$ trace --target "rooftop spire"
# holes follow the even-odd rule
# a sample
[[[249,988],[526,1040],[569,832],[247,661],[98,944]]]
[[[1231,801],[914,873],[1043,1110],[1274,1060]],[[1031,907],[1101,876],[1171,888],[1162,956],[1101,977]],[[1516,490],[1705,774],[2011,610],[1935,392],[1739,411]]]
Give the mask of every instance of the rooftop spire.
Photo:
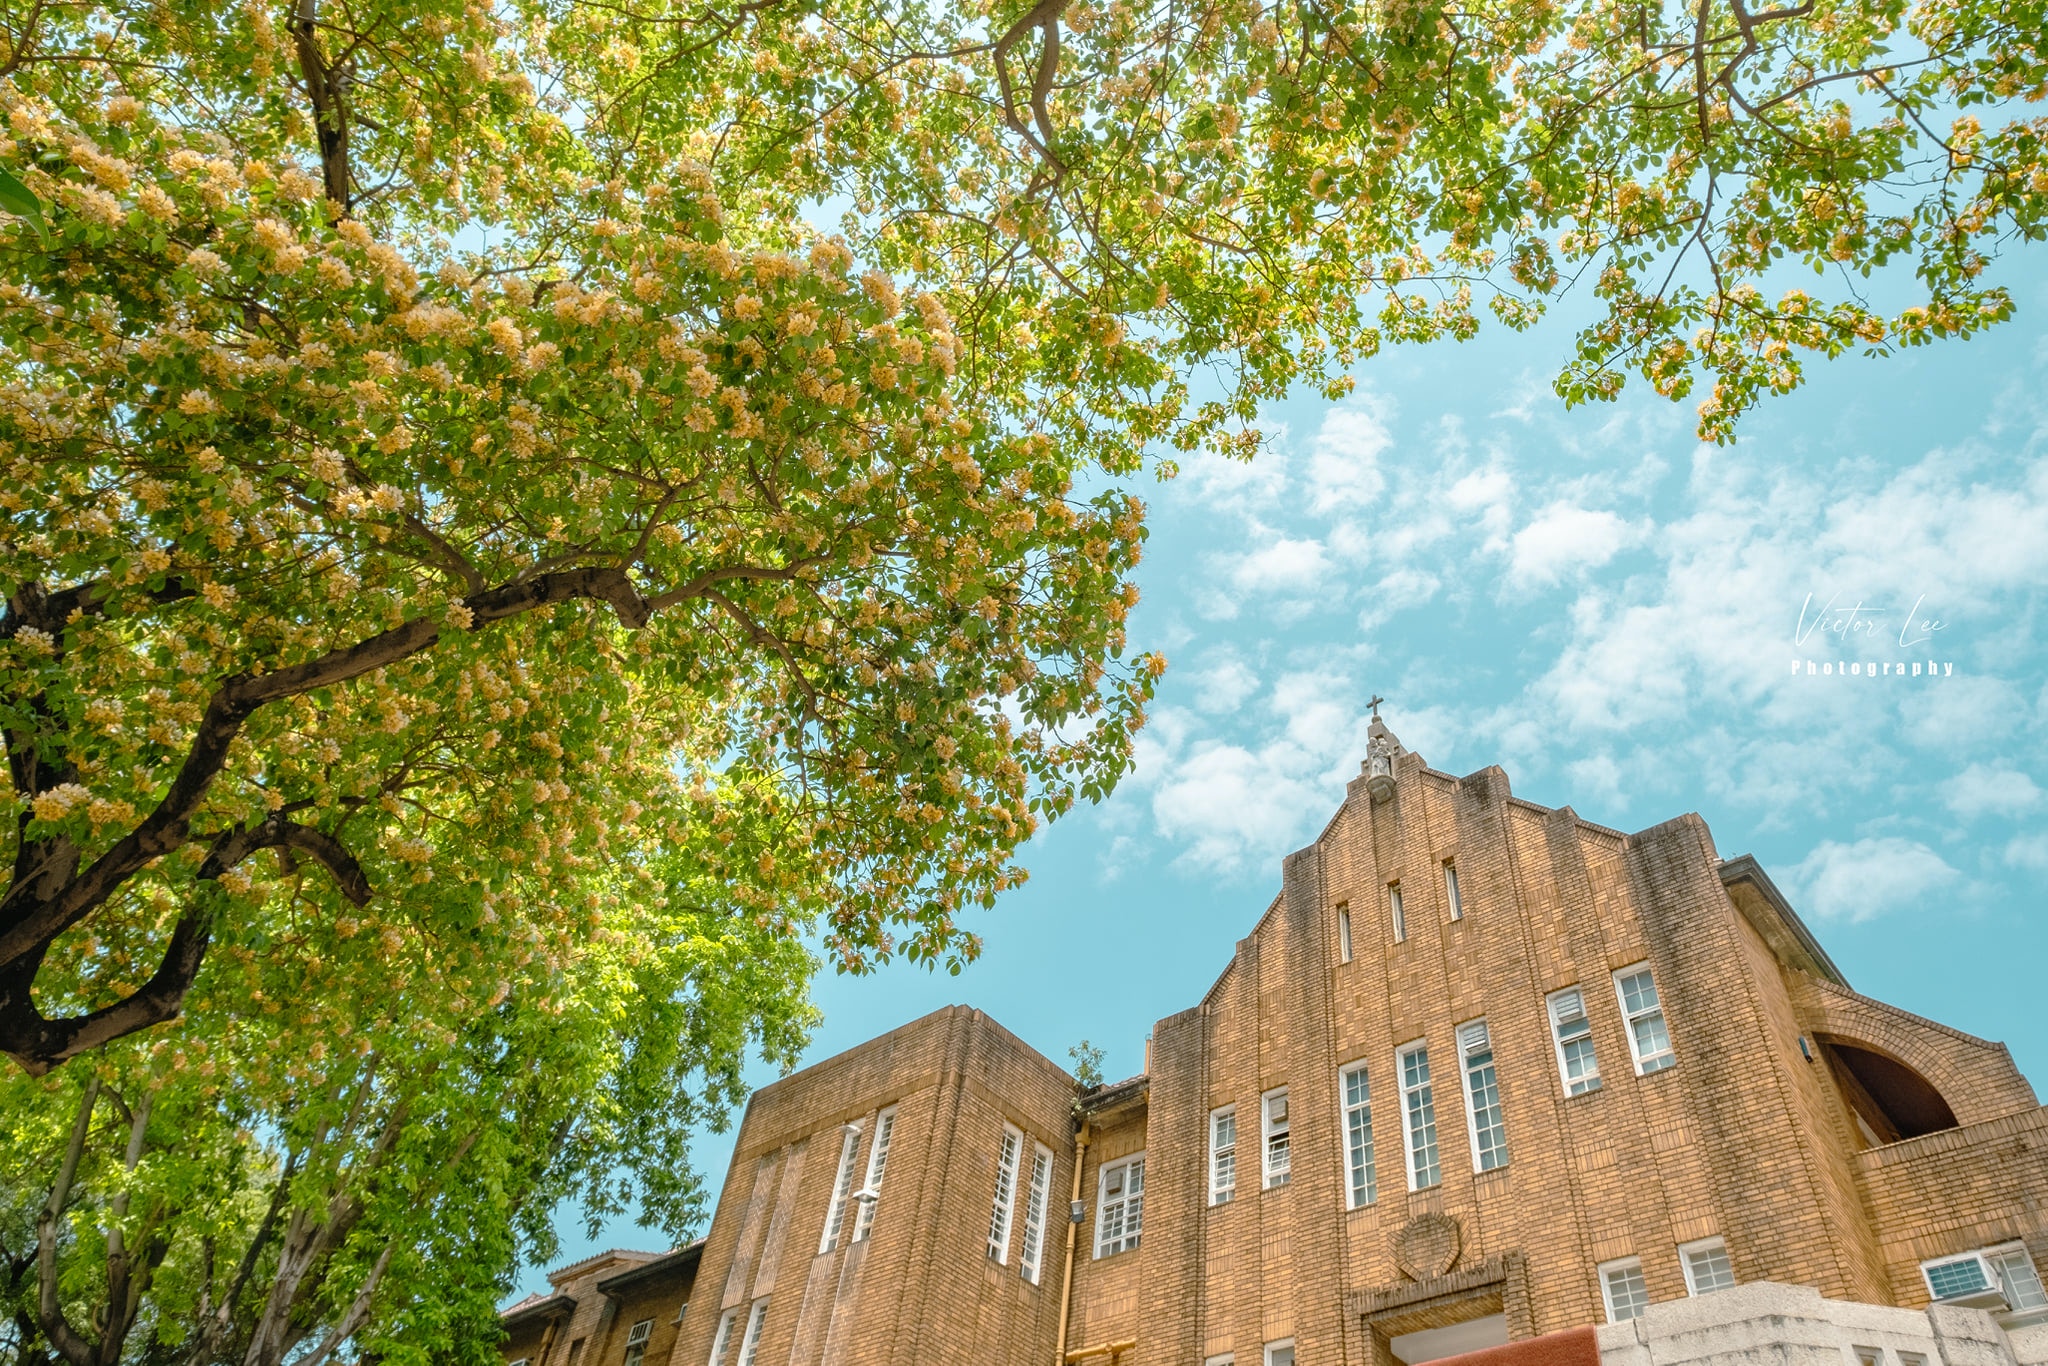
[[[1376,802],[1384,800],[1392,795],[1395,787],[1394,760],[1407,751],[1378,714],[1378,709],[1386,700],[1375,694],[1369,704],[1372,714],[1368,729],[1368,753],[1361,766],[1371,799]]]

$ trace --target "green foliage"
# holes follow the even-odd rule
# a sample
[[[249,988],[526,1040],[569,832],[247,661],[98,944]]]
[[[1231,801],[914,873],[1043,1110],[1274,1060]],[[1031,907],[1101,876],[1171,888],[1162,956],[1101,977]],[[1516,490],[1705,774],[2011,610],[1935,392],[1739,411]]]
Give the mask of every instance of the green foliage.
[[[1077,1083],[1083,1091],[1097,1089],[1105,1083],[1101,1065],[1106,1054],[1103,1049],[1083,1039],[1067,1051],[1074,1064],[1074,1075]]]
[[[1576,284],[1594,313],[1557,379],[1566,401],[1612,398],[1634,373],[1674,399],[1702,389],[1701,435],[1725,441],[1747,407],[1801,383],[1803,359],[1970,335],[2011,312],[1990,259],[2044,229],[2043,0],[1706,0],[1681,10],[1629,0],[1220,0],[1216,3],[573,5],[564,0],[38,2],[0,10],[0,718],[12,781],[0,939],[4,1236],[15,1349],[76,1362],[487,1355],[493,1295],[516,1257],[546,1254],[546,1210],[567,1191],[601,1215],[637,1197],[678,1234],[700,1204],[683,1136],[731,1107],[746,1048],[787,1062],[808,1027],[806,935],[851,972],[899,954],[956,971],[980,946],[964,917],[1020,880],[1013,853],[1038,823],[1114,786],[1163,660],[1126,648],[1144,510],[1124,485],[1153,452],[1257,449],[1260,404],[1304,385],[1336,397],[1382,345],[1469,337],[1487,314],[1524,328]],[[804,223],[823,204],[847,209],[835,237]]]

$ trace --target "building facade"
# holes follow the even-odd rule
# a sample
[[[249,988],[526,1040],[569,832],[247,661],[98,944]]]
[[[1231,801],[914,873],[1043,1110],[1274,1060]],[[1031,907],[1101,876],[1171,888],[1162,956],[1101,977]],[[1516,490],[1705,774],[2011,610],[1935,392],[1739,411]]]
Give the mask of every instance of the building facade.
[[[1769,1322],[1792,1323],[1764,1290],[1838,1307],[1808,1318],[1904,1313],[1922,1325],[1864,1359],[1823,1334],[1808,1345],[1836,1366],[1987,1366],[2048,1359],[2048,1336],[2027,1326],[2048,1311],[2037,1268],[2048,1258],[2048,1116],[2003,1048],[1857,994],[1753,859],[1722,858],[1696,815],[1628,835],[1514,798],[1498,767],[1460,778],[1430,770],[1376,719],[1364,770],[1316,843],[1284,859],[1280,891],[1200,1003],[1156,1024],[1144,1075],[1090,1091],[979,1011],[953,1006],[763,1088],[752,1099],[667,1366],[873,1366],[907,1362],[1137,1366],[1395,1366],[1471,1352],[1629,1366],[1715,1355],[1752,1299]],[[1934,1328],[1966,1322],[2006,1355],[1951,1358]],[[618,1366],[616,1356],[575,1359],[560,1340],[532,1366]]]

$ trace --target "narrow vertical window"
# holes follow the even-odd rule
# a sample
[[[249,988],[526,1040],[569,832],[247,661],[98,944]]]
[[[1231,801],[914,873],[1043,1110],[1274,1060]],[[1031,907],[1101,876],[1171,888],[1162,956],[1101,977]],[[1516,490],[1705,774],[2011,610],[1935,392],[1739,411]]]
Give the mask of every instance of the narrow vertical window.
[[[869,1236],[881,1192],[896,1113],[894,1106],[880,1112],[877,1118],[875,1136],[871,1146],[863,1188],[858,1194],[860,1208],[852,1241],[861,1242]]]
[[[1023,1250],[1020,1256],[1020,1272],[1025,1281],[1034,1285],[1040,1282],[1044,1233],[1053,1164],[1053,1153],[1042,1145],[1034,1144],[1034,1156],[1027,1195]]]
[[[732,1345],[733,1331],[741,1312],[737,1307],[725,1311],[719,1320],[708,1360],[708,1366],[725,1366],[729,1349]]]
[[[852,1184],[862,1128],[859,1124],[850,1123],[843,1126],[841,1151],[835,1179],[831,1206],[818,1250],[820,1254],[834,1251],[842,1234],[847,1204],[852,1194]]]
[[[1352,926],[1348,904],[1341,904],[1337,907],[1338,937],[1340,963],[1351,963],[1353,956]]]
[[[1640,1076],[1673,1066],[1675,1060],[1659,995],[1649,965],[1642,963],[1620,970],[1614,977],[1617,993],[1624,1015],[1636,1071]]]
[[[739,1352],[737,1366],[755,1366],[764,1322],[769,1302],[767,1296],[753,1302]]]
[[[1103,1165],[1098,1182],[1096,1258],[1100,1258],[1138,1247],[1142,1230],[1144,1158],[1142,1153]]]
[[[1296,1357],[1295,1353],[1294,1340],[1290,1338],[1282,1341],[1267,1344],[1264,1349],[1264,1366],[1295,1366]]]
[[[1236,1178],[1235,1149],[1237,1130],[1234,1107],[1224,1107],[1212,1112],[1210,1118],[1210,1203],[1215,1206],[1234,1200]]]
[[[633,1323],[626,1338],[623,1366],[640,1366],[644,1359],[653,1324],[653,1319],[645,1319]]]
[[[1453,861],[1445,860],[1442,865],[1449,919],[1455,922],[1463,918],[1462,902],[1459,887],[1457,870]]]
[[[1437,1185],[1441,1179],[1432,1087],[1427,1046],[1418,1042],[1401,1051],[1397,1058],[1406,1124],[1409,1188],[1418,1190]]]
[[[1649,1304],[1647,1287],[1639,1258],[1631,1257],[1602,1264],[1598,1271],[1608,1322],[1617,1323],[1640,1317]]]
[[[1360,1064],[1342,1070],[1340,1079],[1343,1105],[1349,1208],[1360,1208],[1376,1202],[1376,1171],[1373,1144],[1371,1105],[1368,1071],[1365,1065]]]
[[[998,1156],[994,1194],[986,1255],[999,1264],[1006,1265],[1010,1228],[1016,1192],[1016,1183],[1023,1143],[1021,1131],[1005,1123]]]
[[[1262,1127],[1265,1188],[1269,1189],[1288,1184],[1291,1176],[1291,1126],[1286,1087],[1265,1094],[1262,1100]]]
[[[1679,1251],[1689,1294],[1697,1296],[1732,1287],[1737,1283],[1724,1240],[1715,1237],[1680,1246]]]
[[[1552,993],[1547,1002],[1561,1079],[1568,1095],[1578,1095],[1600,1089],[1601,1080],[1582,991],[1576,986]]]
[[[1457,1034],[1466,1080],[1468,1103],[1468,1123],[1476,1170],[1482,1172],[1494,1170],[1507,1165],[1509,1159],[1494,1059],[1488,1027],[1483,1019],[1460,1025]]]
[[[1388,884],[1388,892],[1390,919],[1394,943],[1406,942],[1406,929],[1402,895],[1398,882]]]

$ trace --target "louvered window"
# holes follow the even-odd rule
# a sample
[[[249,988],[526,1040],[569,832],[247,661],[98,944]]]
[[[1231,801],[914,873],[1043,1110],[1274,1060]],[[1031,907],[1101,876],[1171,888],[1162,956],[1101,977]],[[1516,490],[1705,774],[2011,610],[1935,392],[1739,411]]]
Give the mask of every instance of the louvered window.
[[[1016,1180],[1021,1159],[1023,1139],[1020,1130],[1005,1124],[998,1156],[995,1187],[987,1247],[987,1257],[999,1264],[1007,1264],[1009,1235],[1016,1190]]]
[[[1468,1102],[1468,1121],[1476,1171],[1486,1172],[1505,1166],[1509,1159],[1495,1063],[1487,1025],[1484,1019],[1467,1023],[1458,1029],[1458,1040],[1466,1079]]]
[[[644,1358],[653,1325],[653,1319],[646,1319],[635,1322],[630,1328],[626,1340],[623,1360],[624,1366],[640,1366]]]
[[[835,1249],[843,1232],[846,1209],[853,1192],[852,1186],[856,1165],[861,1128],[858,1124],[843,1125],[841,1150],[834,1184],[832,1201],[819,1248],[821,1254]]]
[[[853,1241],[864,1241],[870,1234],[883,1183],[896,1114],[895,1108],[891,1107],[880,1112],[877,1118],[875,1137],[870,1150],[863,1190],[859,1192],[860,1204]]]
[[[1040,1280],[1043,1243],[1053,1164],[1053,1153],[1042,1145],[1034,1144],[1034,1155],[1027,1197],[1023,1248],[1020,1258],[1020,1270],[1024,1281],[1036,1285]]]
[[[1590,1025],[1585,1009],[1583,992],[1576,986],[1552,994],[1548,999],[1548,1007],[1561,1079],[1568,1095],[1578,1095],[1600,1089],[1601,1082]]]

